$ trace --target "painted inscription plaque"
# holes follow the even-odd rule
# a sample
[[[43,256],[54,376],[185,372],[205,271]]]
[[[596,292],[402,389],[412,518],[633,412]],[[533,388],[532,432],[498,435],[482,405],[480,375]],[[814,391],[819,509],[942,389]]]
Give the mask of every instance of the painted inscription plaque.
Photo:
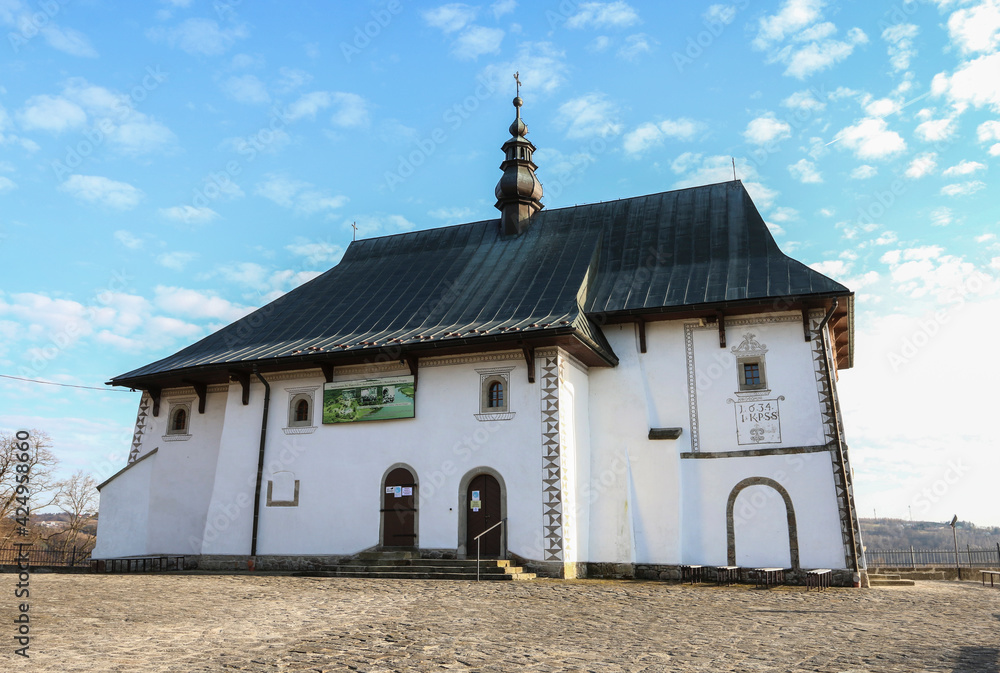
[[[738,444],[743,445],[781,443],[780,413],[779,404],[784,396],[770,399],[738,400],[726,400],[734,405]]]

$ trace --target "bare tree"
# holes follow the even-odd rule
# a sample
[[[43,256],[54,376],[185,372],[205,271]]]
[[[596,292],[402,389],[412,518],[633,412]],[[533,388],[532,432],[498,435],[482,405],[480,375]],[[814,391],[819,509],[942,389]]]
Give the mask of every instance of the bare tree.
[[[32,429],[28,440],[22,441],[17,439],[16,434],[8,433],[0,433],[0,524],[2,524],[0,544],[6,543],[15,533],[17,529],[12,523],[18,507],[23,506],[17,499],[25,496],[25,489],[18,490],[19,483],[17,477],[25,472],[17,470],[19,465],[28,464],[27,488],[31,510],[41,509],[54,503],[60,490],[60,483],[53,478],[53,471],[58,461],[50,449],[52,441],[48,434],[43,431]],[[28,458],[27,462],[19,459],[25,454]]]
[[[70,517],[67,523],[61,530],[46,538],[50,548],[64,551],[76,546],[81,551],[89,551],[93,548],[95,541],[93,525],[97,520],[98,498],[97,483],[91,475],[79,470],[68,478],[58,483],[58,489],[55,499],[55,505]]]

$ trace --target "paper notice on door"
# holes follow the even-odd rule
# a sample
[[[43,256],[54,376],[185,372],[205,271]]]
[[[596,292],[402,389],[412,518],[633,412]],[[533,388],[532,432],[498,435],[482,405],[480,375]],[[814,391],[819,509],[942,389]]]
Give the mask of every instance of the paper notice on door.
[[[385,489],[385,493],[388,494],[394,493],[395,488],[392,486],[386,486]]]
[[[476,490],[475,490],[473,491],[472,492],[472,500],[477,501],[481,500],[480,499],[480,491]]]
[[[402,497],[402,487],[400,486],[395,486],[394,489],[394,497],[397,498]]]
[[[477,513],[482,506],[481,501],[477,499],[475,499],[471,501],[471,508]]]
[[[413,488],[411,487],[402,487],[402,496],[412,496],[413,494]]]

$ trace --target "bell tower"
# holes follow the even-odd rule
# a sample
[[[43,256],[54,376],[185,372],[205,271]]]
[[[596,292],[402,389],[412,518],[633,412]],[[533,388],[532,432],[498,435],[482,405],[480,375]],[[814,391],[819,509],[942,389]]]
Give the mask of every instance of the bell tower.
[[[519,234],[529,226],[531,217],[538,211],[544,207],[540,200],[543,194],[542,186],[535,173],[537,167],[532,160],[532,155],[536,148],[526,137],[528,131],[527,126],[521,118],[520,111],[523,101],[519,95],[520,81],[516,72],[517,95],[512,101],[516,111],[516,118],[509,128],[511,136],[502,147],[506,157],[500,166],[503,173],[495,188],[496,202],[495,207],[501,211],[500,227],[503,234]]]

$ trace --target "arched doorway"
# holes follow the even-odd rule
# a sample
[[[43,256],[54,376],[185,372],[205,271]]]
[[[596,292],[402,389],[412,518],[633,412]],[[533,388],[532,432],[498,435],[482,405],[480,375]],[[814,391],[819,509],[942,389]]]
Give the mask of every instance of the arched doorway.
[[[729,565],[780,566],[784,568],[786,559],[794,569],[800,568],[796,519],[792,501],[786,489],[774,480],[764,477],[753,477],[742,480],[735,486],[729,496],[727,504],[727,540]],[[740,556],[749,556],[749,559],[737,557],[737,533],[740,528],[740,544],[751,548],[741,552]],[[737,501],[742,493],[745,497],[740,500],[742,504],[738,509]]]
[[[390,469],[383,480],[381,518],[381,543],[383,547],[417,547],[416,521],[417,485],[414,475],[407,467],[399,466]]]
[[[501,521],[503,515],[501,487],[497,479],[487,473],[479,473],[470,480],[466,490],[466,555],[471,558],[476,555],[477,547],[475,537]],[[498,558],[503,556],[503,527],[499,526],[480,538],[479,545],[481,557]]]

